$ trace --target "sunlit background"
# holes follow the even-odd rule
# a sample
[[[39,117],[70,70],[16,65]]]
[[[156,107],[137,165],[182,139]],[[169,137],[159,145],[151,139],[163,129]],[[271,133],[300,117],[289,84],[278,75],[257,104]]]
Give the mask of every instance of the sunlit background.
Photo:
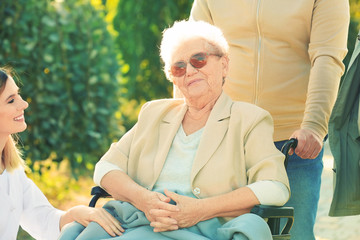
[[[27,131],[20,134],[25,159],[28,166],[28,174],[43,191],[53,205],[63,210],[78,204],[87,204],[90,198],[89,193],[93,185],[92,176],[94,165],[105,152],[111,143],[119,139],[135,122],[141,105],[148,100],[167,97],[172,97],[172,85],[166,80],[159,56],[159,47],[162,31],[176,20],[188,18],[193,0],[23,0],[0,0],[0,66],[10,65],[17,71],[23,97],[29,102],[30,106],[26,112]],[[360,21],[360,0],[350,0],[351,8],[351,23],[349,29],[348,50],[352,52]],[[33,239],[21,231],[18,238],[22,240]],[[347,65],[350,55],[343,61]],[[338,239],[333,238],[319,237],[319,239]]]

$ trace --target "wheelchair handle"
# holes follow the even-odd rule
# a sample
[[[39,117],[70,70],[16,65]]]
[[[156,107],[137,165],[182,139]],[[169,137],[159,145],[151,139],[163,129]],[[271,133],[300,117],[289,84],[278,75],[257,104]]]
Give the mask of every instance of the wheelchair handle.
[[[290,149],[291,149],[295,150],[296,146],[297,148],[298,140],[294,138],[292,138],[286,142],[284,142],[286,143],[282,146],[281,151],[285,156],[285,158],[284,163],[286,169],[288,164],[289,153]]]

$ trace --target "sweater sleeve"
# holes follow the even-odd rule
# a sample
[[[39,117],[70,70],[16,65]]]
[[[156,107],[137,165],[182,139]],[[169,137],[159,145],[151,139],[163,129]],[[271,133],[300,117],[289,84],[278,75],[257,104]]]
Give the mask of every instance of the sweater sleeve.
[[[195,0],[192,7],[190,15],[190,20],[194,20],[198,21],[200,20],[205,21],[209,23],[213,24],[213,22],[210,10],[209,9],[208,4],[206,0]]]
[[[349,4],[347,0],[316,0],[314,6],[310,39],[308,50],[311,63],[311,67],[306,104],[305,112],[301,128],[309,129],[315,132],[319,137],[324,138],[327,133],[329,117],[335,100],[341,76],[344,72],[344,66],[342,62],[347,52],[347,40],[349,20]]]
[[[60,233],[60,219],[64,212],[57,209],[52,206],[44,195],[39,188],[35,185],[33,181],[28,178],[23,171],[20,175],[20,179],[23,185],[24,192],[23,211],[21,216],[20,223],[21,227],[30,234],[33,238],[40,240],[55,240],[59,237]]]

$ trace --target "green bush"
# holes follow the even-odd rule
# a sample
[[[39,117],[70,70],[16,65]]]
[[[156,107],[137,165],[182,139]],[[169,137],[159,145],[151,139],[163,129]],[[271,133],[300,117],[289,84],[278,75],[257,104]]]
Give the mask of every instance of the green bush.
[[[113,27],[116,34],[116,44],[121,57],[122,69],[122,80],[121,78],[123,102],[121,108],[123,123],[126,129],[132,127],[136,119],[140,105],[146,101],[161,98],[168,98],[172,96],[172,85],[166,78],[163,72],[163,65],[160,59],[159,52],[159,48],[163,30],[173,24],[175,20],[188,19],[193,0],[155,0],[137,1],[119,0],[113,22]]]
[[[16,69],[23,83],[22,94],[31,105],[26,112],[26,120],[28,124],[28,130],[21,135],[25,148],[25,156],[31,167],[34,161],[46,159],[51,155],[53,160],[60,161],[64,159],[69,159],[74,170],[88,169],[92,170],[94,164],[107,149],[112,141],[122,135],[118,130],[116,115],[119,105],[119,67],[112,37],[107,30],[104,11],[95,8],[91,5],[90,0],[68,0],[64,1],[36,0],[1,0],[0,13],[2,20],[0,27],[0,65],[11,65]]]
[[[348,48],[348,53],[345,59],[344,58],[344,63],[347,67],[350,60],[352,52],[353,52],[359,29],[360,29],[360,4],[359,0],[350,0],[350,13],[351,17],[350,21],[348,37],[348,42],[347,46]]]

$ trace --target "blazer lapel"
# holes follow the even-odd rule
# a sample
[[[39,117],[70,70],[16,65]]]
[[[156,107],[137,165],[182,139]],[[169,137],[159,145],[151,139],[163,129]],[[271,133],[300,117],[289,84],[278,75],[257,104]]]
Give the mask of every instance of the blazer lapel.
[[[153,183],[154,185],[162,169],[170,148],[174,138],[178,130],[186,112],[187,107],[184,103],[183,105],[173,109],[165,116],[160,124],[159,131],[159,140],[157,153],[154,162],[154,179]]]
[[[208,161],[219,146],[223,139],[227,131],[231,108],[232,102],[230,98],[226,94],[222,93],[214,107],[205,126],[205,128],[202,136],[200,142],[194,161],[191,173],[191,181],[192,183],[197,174],[203,167]]]

